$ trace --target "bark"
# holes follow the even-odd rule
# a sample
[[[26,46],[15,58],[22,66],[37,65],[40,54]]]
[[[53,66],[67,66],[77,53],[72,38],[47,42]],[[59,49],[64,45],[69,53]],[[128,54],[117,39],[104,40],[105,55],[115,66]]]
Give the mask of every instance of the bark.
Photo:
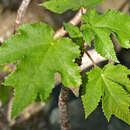
[[[70,122],[68,116],[68,112],[67,107],[68,97],[69,89],[63,86],[62,86],[59,98],[58,107],[59,105],[59,111],[61,122],[61,130],[71,130],[71,127]]]

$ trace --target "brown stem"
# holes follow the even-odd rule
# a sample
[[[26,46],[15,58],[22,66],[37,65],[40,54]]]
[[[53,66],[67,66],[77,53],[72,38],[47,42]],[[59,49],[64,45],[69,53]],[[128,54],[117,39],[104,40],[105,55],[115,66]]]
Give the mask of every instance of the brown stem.
[[[68,99],[68,95],[69,89],[63,86],[62,86],[59,98],[59,102],[58,103],[60,116],[61,122],[61,130],[71,130],[71,126],[68,118],[67,103]]]
[[[23,0],[18,10],[15,24],[14,29],[14,33],[17,33],[16,28],[22,24],[22,21],[26,11],[28,7],[30,2],[32,1],[30,0]]]
[[[68,94],[69,89],[63,86],[61,89],[60,95],[59,97],[59,101],[58,103],[60,116],[61,122],[61,130],[71,130],[71,126],[68,118],[67,106]],[[82,8],[81,8],[74,17],[75,18],[72,18],[69,22],[75,26],[76,25],[80,23],[82,17],[83,16],[81,15],[86,13],[86,9]],[[55,40],[62,37],[68,33],[64,30],[64,27],[62,27],[55,33],[54,40]]]
[[[93,64],[95,68],[97,66],[93,59],[87,51],[85,48],[84,51],[91,61]]]
[[[89,58],[92,62],[95,68],[97,66],[93,59],[87,51],[85,48],[84,51]]]
[[[30,2],[32,1],[30,0],[23,0],[17,12],[17,15],[14,27],[14,34],[18,33],[16,29],[18,27],[21,25],[26,11],[28,7]],[[8,65],[9,64],[5,64],[8,66],[12,66],[14,69],[10,69],[13,71],[16,69],[15,68],[14,64]]]
[[[97,66],[90,54],[88,53],[86,49],[87,45],[87,43],[84,43],[84,49],[83,50],[89,58],[93,64],[95,68]]]
[[[77,14],[68,22],[74,25],[75,26],[79,24],[81,20],[82,14],[85,14],[86,13],[86,9],[82,8],[77,12]],[[54,40],[55,40],[62,37],[68,33],[64,30],[64,27],[61,27],[60,29],[56,31],[54,38]]]
[[[130,3],[130,1],[128,0],[126,0],[121,6],[118,10],[120,11],[124,11],[123,10],[128,3]]]

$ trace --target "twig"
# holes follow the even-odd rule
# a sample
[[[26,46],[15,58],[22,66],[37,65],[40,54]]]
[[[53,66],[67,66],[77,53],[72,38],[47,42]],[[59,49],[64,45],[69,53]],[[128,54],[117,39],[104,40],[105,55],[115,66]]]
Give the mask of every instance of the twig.
[[[81,20],[82,16],[82,14],[85,14],[86,13],[86,9],[82,8],[78,11],[78,13],[74,16],[75,17],[68,22],[72,24],[75,26],[79,24]],[[60,29],[56,31],[54,38],[54,40],[55,40],[62,37],[68,33],[64,30],[64,27],[61,27]],[[84,51],[90,59],[95,67],[97,66],[93,59],[92,58],[86,50],[85,48]]]
[[[85,48],[84,51],[91,61],[93,64],[95,68],[97,66],[93,59],[87,51]]]
[[[30,2],[32,1],[30,0],[23,0],[18,10],[15,24],[14,29],[14,33],[16,33],[16,28],[22,24],[22,21],[26,11],[28,7]]]
[[[126,0],[121,6],[118,10],[120,11],[124,11],[123,10],[128,3],[130,3],[130,1],[128,0]]]
[[[85,41],[83,51],[84,51],[93,64],[95,68],[97,66],[90,54],[88,53],[86,49],[88,45]]]
[[[82,14],[85,14],[86,13],[86,9],[82,8],[81,8],[74,17],[74,18],[69,21],[69,23],[73,24],[75,26],[79,24],[81,20],[82,16]],[[55,40],[62,37],[68,33],[64,30],[64,27],[61,27],[60,29],[56,31],[54,38],[54,40]]]
[[[18,33],[16,29],[18,27],[21,25],[26,11],[28,7],[30,2],[32,1],[30,0],[23,0],[17,12],[17,15],[14,27],[14,34]],[[15,64],[6,64],[6,66],[10,66],[10,65],[13,66],[13,69],[10,70],[13,71],[16,69],[14,65]],[[12,67],[8,67],[10,68]]]
[[[32,1],[30,0],[23,0],[17,12],[17,15],[14,27],[14,34],[18,33],[16,29],[18,27],[21,25],[26,11],[28,7],[30,2]],[[9,64],[11,65],[7,64],[5,65],[9,67],[9,69],[10,67],[13,72],[15,69],[16,69],[14,65],[15,64]],[[13,68],[13,70],[11,67],[8,66],[10,66],[14,67]]]
[[[59,102],[58,103],[60,116],[61,122],[61,130],[71,130],[71,126],[68,118],[68,113],[67,109],[68,95],[69,89],[63,86],[62,86],[59,98]]]

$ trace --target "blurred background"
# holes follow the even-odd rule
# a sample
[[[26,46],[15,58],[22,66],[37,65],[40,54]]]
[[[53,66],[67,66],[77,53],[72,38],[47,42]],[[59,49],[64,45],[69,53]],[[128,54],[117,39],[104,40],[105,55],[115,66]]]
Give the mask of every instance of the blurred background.
[[[10,117],[10,111],[12,99],[11,89],[0,85],[0,130],[60,130],[60,123],[57,103],[61,85],[58,76],[57,78],[55,88],[51,94],[51,98],[49,99],[47,103],[34,103],[28,106],[15,120],[11,121],[9,115]],[[113,116],[108,124],[101,109],[101,102],[95,111],[85,120],[84,117],[84,113],[80,97],[75,97],[71,91],[69,97],[69,116],[72,126],[72,130],[124,130],[130,130],[130,126],[129,126],[122,121]],[[51,12],[40,6],[40,3],[46,0],[32,0],[24,18],[24,23],[33,23],[41,21],[45,22],[51,26],[56,30],[61,27],[63,22],[67,22],[74,16],[76,12],[68,11],[61,15],[56,14]],[[18,9],[20,5],[22,0],[0,0],[0,45],[12,35],[14,30],[14,25],[17,13],[17,9]],[[120,11],[125,13],[130,14],[130,0],[105,0],[101,5],[96,8],[100,13],[104,13],[109,9],[121,10]],[[126,49],[122,48],[115,42],[115,49],[120,63],[126,66],[130,69],[130,49]],[[0,84],[9,73],[14,66],[8,65],[5,67],[0,65]],[[98,57],[97,61],[100,66],[106,65],[106,60],[103,59],[97,56],[99,55],[93,51],[93,48],[87,48],[94,57]],[[87,57],[83,62],[82,69],[86,71],[90,69],[92,65],[85,66],[87,63]]]

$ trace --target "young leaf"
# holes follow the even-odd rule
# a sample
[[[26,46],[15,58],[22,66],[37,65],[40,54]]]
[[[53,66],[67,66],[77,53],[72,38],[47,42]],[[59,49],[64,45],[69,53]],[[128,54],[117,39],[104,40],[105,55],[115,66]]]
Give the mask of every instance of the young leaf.
[[[62,38],[57,40],[53,40],[54,34],[54,32],[52,28],[45,24],[41,23],[37,23],[35,24],[25,24],[18,28],[18,30],[20,33],[13,36],[8,40],[4,43],[2,47],[0,47],[0,64],[3,64],[7,62],[12,63],[17,61],[18,62],[17,66],[17,70],[9,75],[6,79],[4,83],[6,85],[14,86],[15,90],[13,103],[12,110],[12,118],[14,117],[22,111],[27,105],[32,103],[35,99],[38,93],[39,95],[40,93],[41,100],[44,101],[47,99],[51,91],[54,86],[54,76],[55,72],[59,72],[61,74],[62,82],[65,86],[78,86],[81,84],[80,73],[80,68],[72,61],[81,54],[80,53],[78,46],[73,43],[70,39],[66,38]]]
[[[100,102],[100,98],[102,95],[102,107],[105,115],[108,120],[110,120],[111,115],[115,115],[116,116],[120,119],[124,120],[126,123],[130,124],[130,113],[129,109],[130,105],[130,92],[129,94],[130,86],[130,81],[127,76],[130,74],[130,70],[129,70],[125,67],[121,65],[113,66],[115,65],[109,64],[105,66],[104,69],[101,69],[97,67],[92,70],[88,73],[88,83],[84,84],[83,86],[85,87],[86,91],[82,96],[82,101],[85,109],[85,113],[86,117],[95,109],[98,104],[99,100]]]
[[[83,37],[84,41],[86,41],[89,46],[91,46],[91,42],[94,38],[94,34],[95,35],[93,31],[94,30],[88,29],[86,30],[84,30],[83,33]]]
[[[64,23],[65,30],[68,32],[71,38],[81,38],[82,37],[82,33],[80,32],[79,28],[74,26],[70,23]]]
[[[117,59],[114,50],[113,44],[110,38],[110,35],[112,32],[115,33],[119,41],[121,46],[125,48],[130,48],[130,16],[129,16],[118,11],[116,11],[110,10],[103,15],[97,13],[96,10],[90,10],[87,15],[84,15],[82,19],[84,23],[86,23],[85,25],[81,26],[81,29],[84,33],[84,31],[88,31],[88,35],[90,29],[90,33],[94,32],[95,42],[95,47],[97,52],[106,58],[117,62]],[[87,37],[87,33],[84,37],[85,41],[87,39],[91,40],[91,37],[85,38]]]
[[[51,1],[44,2],[43,5],[44,6],[48,9],[56,13],[60,13],[60,14],[70,9],[74,9],[73,10],[77,9],[81,7],[88,8],[92,8],[94,7],[103,1],[105,0],[49,0]]]

